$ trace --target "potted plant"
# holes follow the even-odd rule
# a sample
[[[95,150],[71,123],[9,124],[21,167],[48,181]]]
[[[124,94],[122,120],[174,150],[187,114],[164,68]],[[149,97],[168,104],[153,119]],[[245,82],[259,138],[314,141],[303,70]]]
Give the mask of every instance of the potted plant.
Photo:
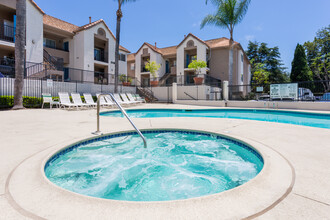
[[[150,85],[153,87],[159,86],[158,85],[159,82],[156,77],[156,72],[160,69],[161,65],[156,63],[155,61],[152,61],[152,63],[149,59],[145,66],[146,70],[150,72],[151,76],[153,77],[150,82]]]
[[[202,68],[206,68],[207,67],[207,63],[205,61],[197,60],[193,60],[188,66],[188,68],[196,70],[195,71],[196,77],[193,78],[194,80],[195,85],[202,85],[203,83],[204,78],[203,78],[201,74],[201,70]]]
[[[119,76],[119,80],[122,82],[123,86],[130,86],[132,81],[132,79],[131,78],[126,76],[127,75],[122,74]]]

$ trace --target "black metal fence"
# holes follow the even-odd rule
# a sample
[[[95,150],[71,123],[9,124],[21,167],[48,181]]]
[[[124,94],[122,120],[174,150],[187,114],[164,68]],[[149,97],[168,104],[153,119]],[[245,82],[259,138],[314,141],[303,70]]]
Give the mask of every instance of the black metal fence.
[[[94,97],[98,93],[114,93],[114,84],[103,85],[101,84],[95,84],[91,82],[72,82],[74,81],[66,82],[59,82],[48,79],[26,78],[28,79],[24,79],[23,95],[24,107],[40,107],[42,103],[42,93],[49,93],[54,97],[58,97],[58,92],[79,93],[82,95],[84,93],[91,93]],[[14,85],[15,79],[2,77],[0,80],[0,108],[8,108],[12,107],[13,103],[14,91]],[[118,88],[118,92],[123,93],[136,93],[136,87],[130,87],[119,85]]]
[[[330,80],[325,81],[316,81],[296,82],[298,85],[298,91],[293,91],[298,93],[296,98],[289,97],[281,98],[275,97],[277,98],[271,97],[270,91],[271,87],[271,84],[260,84],[238,85],[233,85],[229,86],[229,90],[231,95],[231,100],[246,100],[269,101],[301,101],[324,102],[330,101]],[[286,82],[281,84],[287,84]]]

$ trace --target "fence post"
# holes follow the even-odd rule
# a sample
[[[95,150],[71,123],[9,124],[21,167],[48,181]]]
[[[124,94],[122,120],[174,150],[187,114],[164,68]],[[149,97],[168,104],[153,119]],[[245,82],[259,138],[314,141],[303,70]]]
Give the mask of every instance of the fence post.
[[[229,94],[228,85],[228,81],[223,81],[223,100],[228,101]]]
[[[177,100],[177,83],[173,83],[172,88],[172,102],[175,104]]]

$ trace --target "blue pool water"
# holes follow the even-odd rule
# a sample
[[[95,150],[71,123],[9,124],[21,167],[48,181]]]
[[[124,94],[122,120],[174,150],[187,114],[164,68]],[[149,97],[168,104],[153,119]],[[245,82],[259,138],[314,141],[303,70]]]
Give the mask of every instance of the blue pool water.
[[[270,110],[244,109],[197,109],[193,110],[177,109],[135,109],[133,110],[127,110],[128,115],[133,118],[144,118],[167,117],[199,117],[222,118],[245,119],[263,121],[283,123],[306,126],[330,129],[330,114],[324,114],[301,112]],[[114,111],[110,112],[106,112],[100,114],[104,116],[119,117],[123,117],[120,111]]]
[[[74,145],[53,156],[46,164],[45,173],[49,180],[61,187],[74,192],[94,197],[117,200],[132,201],[161,201],[185,199],[217,193],[242,185],[257,175],[263,167],[263,159],[255,150],[242,143],[220,136],[213,134],[189,131],[167,130],[143,132],[148,142],[148,149],[143,148],[143,143],[140,137],[134,132],[106,136]]]

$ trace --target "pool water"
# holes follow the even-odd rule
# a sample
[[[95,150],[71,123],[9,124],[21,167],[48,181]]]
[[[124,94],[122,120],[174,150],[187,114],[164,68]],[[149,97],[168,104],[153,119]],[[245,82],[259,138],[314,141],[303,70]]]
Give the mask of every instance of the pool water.
[[[222,118],[244,119],[253,120],[264,121],[291,124],[330,129],[330,114],[323,114],[313,113],[276,110],[242,109],[196,109],[192,110],[182,109],[134,109],[132,110],[127,110],[128,115],[133,118],[144,118],[167,117],[199,117]],[[121,111],[114,111],[110,112],[106,112],[100,114],[104,116],[117,117],[123,117]]]
[[[45,173],[49,180],[61,187],[74,192],[89,196],[108,199],[130,201],[163,201],[185,199],[218,193],[234,188],[243,184],[255,177],[263,169],[263,159],[255,150],[239,142],[216,135],[197,132],[165,130],[165,131],[143,131],[148,143],[148,149],[143,148],[143,143],[140,137],[133,132],[100,138],[95,141],[87,141],[52,157],[45,166]]]

